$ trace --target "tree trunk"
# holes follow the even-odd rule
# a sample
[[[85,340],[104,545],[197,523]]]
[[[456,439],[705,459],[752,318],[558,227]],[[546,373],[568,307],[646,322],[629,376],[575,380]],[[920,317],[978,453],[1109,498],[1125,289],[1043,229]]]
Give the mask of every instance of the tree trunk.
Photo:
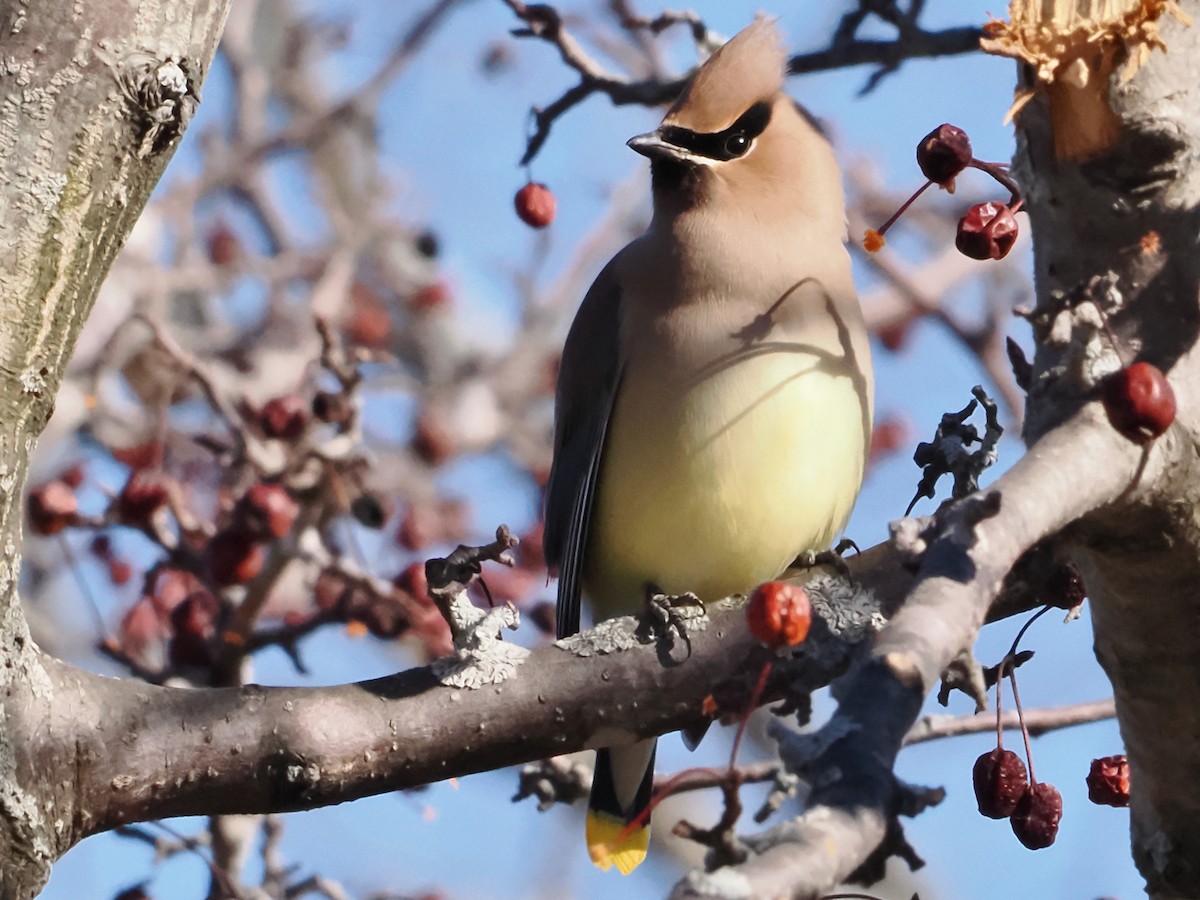
[[[100,284],[158,180],[189,118],[225,19],[228,0],[86,0],[75,3],[0,1],[0,322],[0,626],[0,818],[0,898],[34,896],[48,878],[50,863],[74,842],[79,825],[72,814],[74,782],[69,773],[44,770],[36,742],[21,741],[19,735],[36,735],[49,718],[54,688],[20,610],[16,587],[20,561],[22,497],[29,457],[48,418],[65,366]]]
[[[1024,187],[1034,231],[1038,306],[1032,319],[1039,342],[1026,436],[1036,454],[1041,436],[1096,396],[1096,382],[1108,371],[1136,360],[1151,361],[1167,374],[1178,402],[1178,422],[1164,436],[1140,449],[1125,495],[1076,523],[1066,534],[1092,600],[1096,655],[1111,679],[1131,768],[1133,854],[1152,898],[1200,897],[1200,796],[1194,775],[1200,770],[1200,520],[1200,472],[1197,467],[1200,429],[1200,255],[1196,250],[1200,195],[1200,31],[1165,15],[1158,24],[1167,52],[1155,52],[1126,84],[1112,87],[1107,100],[1116,126],[1115,143],[1079,163],[1064,159],[1061,133],[1072,126],[1051,95],[1040,95],[1017,117],[1019,142],[1016,172]],[[1088,479],[1091,460],[1077,459],[1075,478]],[[1194,18],[1200,7],[1188,2],[1184,6]]]

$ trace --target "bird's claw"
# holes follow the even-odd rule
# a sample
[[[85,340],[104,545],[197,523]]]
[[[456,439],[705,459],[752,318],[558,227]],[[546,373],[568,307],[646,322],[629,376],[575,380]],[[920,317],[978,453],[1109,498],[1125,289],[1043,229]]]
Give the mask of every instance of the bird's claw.
[[[687,649],[687,656],[691,655],[692,647],[689,629],[693,627],[696,619],[706,614],[705,606],[697,595],[689,592],[678,595],[670,595],[662,592],[652,585],[648,585],[646,592],[646,612],[639,624],[637,631],[638,639],[647,643],[653,642],[658,646],[660,655],[669,658],[677,636]]]
[[[843,555],[852,548],[857,555],[862,552],[854,541],[848,538],[843,538],[834,548],[821,551],[808,550],[798,555],[793,564],[794,568],[809,569],[822,565],[830,566],[843,576],[847,577],[851,574]]]

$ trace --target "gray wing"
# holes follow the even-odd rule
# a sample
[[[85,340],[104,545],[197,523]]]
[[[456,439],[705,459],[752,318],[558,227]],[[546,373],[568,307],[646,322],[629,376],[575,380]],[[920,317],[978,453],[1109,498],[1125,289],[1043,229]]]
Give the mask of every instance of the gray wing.
[[[615,257],[597,278],[583,300],[566,340],[556,390],[554,456],[548,483],[545,510],[544,549],[548,566],[559,568],[557,607],[557,637],[562,638],[580,630],[581,581],[591,516],[607,428],[620,379],[619,324],[620,285],[615,274]]]

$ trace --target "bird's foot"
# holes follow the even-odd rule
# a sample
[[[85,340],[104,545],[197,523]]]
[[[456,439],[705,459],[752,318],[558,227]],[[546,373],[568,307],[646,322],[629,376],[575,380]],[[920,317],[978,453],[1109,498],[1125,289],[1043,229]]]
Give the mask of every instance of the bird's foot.
[[[646,643],[655,643],[664,662],[674,659],[671,654],[678,639],[686,648],[686,656],[690,656],[692,648],[689,631],[704,630],[701,621],[706,622],[706,609],[698,596],[690,592],[678,595],[665,594],[653,585],[646,585],[646,611],[639,624],[637,631],[638,639]]]
[[[795,568],[809,569],[822,565],[828,565],[835,569],[840,575],[848,577],[850,573],[849,568],[844,558],[844,554],[852,548],[857,555],[862,552],[854,541],[848,538],[843,538],[834,548],[822,551],[809,550],[802,553],[797,557],[793,564]]]

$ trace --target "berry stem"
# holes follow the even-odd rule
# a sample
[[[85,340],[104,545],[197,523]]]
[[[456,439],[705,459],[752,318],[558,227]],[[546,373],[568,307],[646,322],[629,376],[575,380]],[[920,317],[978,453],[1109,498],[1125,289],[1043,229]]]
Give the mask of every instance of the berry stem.
[[[1014,696],[1014,703],[1018,713],[1018,717],[1024,742],[1029,777],[1031,786],[1037,784],[1033,763],[1028,730],[1025,724],[1022,707],[1019,696],[1015,671],[1010,671],[1008,675]]]
[[[1016,212],[1022,202],[1020,188],[1014,179],[998,164],[986,162],[973,157],[968,166],[984,172],[1010,191],[1011,196],[1009,205],[1012,212]]]
[[[742,739],[750,717],[757,707],[767,682],[771,667],[771,662],[769,658],[763,665],[756,682],[747,709],[740,722],[732,746],[729,768],[731,775],[735,770],[737,757]]]
[[[1003,750],[1003,731],[1001,722],[1002,718],[1002,699],[1003,671],[996,677],[996,725],[997,749]]]
[[[735,789],[741,786],[744,774],[736,768],[736,760],[742,739],[750,716],[757,707],[765,688],[771,669],[771,660],[767,659],[759,674],[746,712],[740,722],[733,744],[729,765],[721,779],[726,787]],[[648,822],[653,811],[661,802],[678,790],[679,786],[697,775],[712,776],[714,769],[689,769],[681,772],[654,791],[648,804],[639,814],[623,828],[616,838],[618,844]]]
[[[888,230],[900,217],[933,183],[932,181],[926,181],[926,183],[901,205],[896,211],[876,232],[882,237]]]
[[[1119,342],[1115,333],[1111,327],[1107,313],[1103,308],[1099,302],[1093,301],[1093,305],[1097,311],[1101,321],[1102,328],[1122,368],[1127,368],[1131,365],[1132,361],[1127,358],[1124,348]]]
[[[1033,623],[1053,607],[1048,604],[1041,609],[1027,620],[1017,634],[1012,645],[1005,658],[1004,663],[1006,667],[1011,659],[1016,655],[1020,641]],[[1001,671],[1001,675],[1005,674]]]

